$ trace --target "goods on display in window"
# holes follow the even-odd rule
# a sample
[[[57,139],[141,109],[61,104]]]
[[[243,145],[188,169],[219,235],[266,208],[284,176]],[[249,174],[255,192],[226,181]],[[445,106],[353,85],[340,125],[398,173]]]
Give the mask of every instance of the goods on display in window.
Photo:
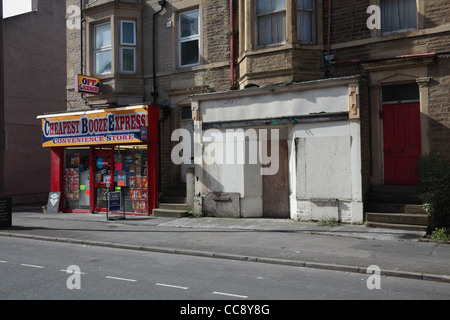
[[[79,185],[80,187],[79,180],[79,169],[77,168],[68,168],[64,169],[64,194],[66,199],[73,200],[78,200],[79,198]]]
[[[97,188],[97,200],[107,200],[107,198],[108,188]]]
[[[140,201],[133,201],[132,204],[132,210],[138,212],[142,211],[146,211],[147,209],[147,205],[146,201],[142,200],[138,200]]]
[[[72,165],[79,165],[80,163],[80,155],[79,153],[75,153],[71,158],[70,163]]]

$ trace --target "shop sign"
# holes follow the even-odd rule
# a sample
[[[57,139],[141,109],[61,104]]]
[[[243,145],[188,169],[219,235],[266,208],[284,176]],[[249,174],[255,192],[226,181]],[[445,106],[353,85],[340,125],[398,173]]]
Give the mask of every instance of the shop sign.
[[[42,135],[44,147],[53,147],[77,145],[94,145],[107,144],[130,143],[142,143],[141,127],[148,127],[148,114],[146,109],[144,107],[131,109],[126,108],[108,109],[101,110],[97,112],[87,112],[80,114],[66,115],[62,114],[55,116],[42,116]]]
[[[121,192],[111,192],[109,193],[109,197],[108,206],[109,204],[108,210],[111,211],[119,211],[121,206]]]
[[[83,75],[77,75],[79,74],[75,75],[75,91],[81,93],[96,94],[100,94],[100,78],[91,77]]]
[[[60,192],[50,192],[49,194],[47,206],[47,213],[58,213],[59,209],[60,198],[61,194]]]
[[[105,158],[105,159],[102,158],[98,158],[96,162],[96,165],[98,169],[101,169],[108,168],[110,163],[109,159]]]

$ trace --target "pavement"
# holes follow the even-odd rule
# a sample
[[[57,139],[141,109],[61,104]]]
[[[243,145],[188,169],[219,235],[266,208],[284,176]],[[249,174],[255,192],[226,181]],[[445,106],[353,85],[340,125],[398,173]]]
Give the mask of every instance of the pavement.
[[[253,219],[219,218],[201,217],[169,218],[127,215],[124,220],[120,215],[109,215],[109,221],[106,214],[62,213],[55,214],[43,213],[39,207],[14,207],[11,228],[0,229],[0,237],[14,237],[123,249],[207,257],[217,259],[227,259],[247,261],[251,263],[267,263],[309,268],[316,268],[367,274],[369,266],[377,265],[380,269],[382,276],[397,277],[450,283],[450,244],[424,241],[424,232],[408,231],[367,227],[360,225],[343,224],[333,227],[301,222],[288,219]]]

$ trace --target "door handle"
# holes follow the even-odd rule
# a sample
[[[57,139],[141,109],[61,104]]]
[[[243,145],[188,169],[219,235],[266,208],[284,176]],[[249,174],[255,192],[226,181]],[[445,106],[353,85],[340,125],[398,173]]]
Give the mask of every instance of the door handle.
[[[390,149],[382,149],[386,152],[390,152],[392,150]]]
[[[400,148],[400,152],[404,152],[406,150],[404,148]]]

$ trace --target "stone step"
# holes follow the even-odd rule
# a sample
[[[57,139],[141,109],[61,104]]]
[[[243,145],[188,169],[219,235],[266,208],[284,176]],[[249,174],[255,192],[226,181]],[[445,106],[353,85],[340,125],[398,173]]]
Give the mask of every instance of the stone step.
[[[369,223],[377,223],[398,224],[409,225],[428,226],[428,216],[424,214],[416,214],[394,213],[382,213],[366,212],[366,221]]]
[[[158,206],[158,208],[165,209],[185,210],[188,210],[188,205],[184,203],[159,203]]]
[[[368,212],[392,213],[399,213],[420,214],[425,214],[422,205],[418,204],[389,203],[369,202],[365,202],[365,211]]]
[[[400,224],[383,223],[377,222],[367,222],[368,227],[379,228],[395,229],[400,230],[419,231],[424,231],[424,233],[427,229],[427,226],[418,225]]]
[[[371,188],[373,193],[381,193],[396,194],[411,195],[415,195],[419,194],[419,187],[417,186],[392,185],[391,185],[372,185]]]
[[[166,190],[163,192],[163,196],[169,196],[182,197],[186,197],[186,189],[181,189],[182,188],[178,189],[170,189]]]
[[[187,202],[187,201],[186,197],[178,196],[169,196],[163,195],[160,200],[160,203],[171,203],[182,204],[186,204]]]
[[[152,214],[155,217],[163,217],[180,218],[185,217],[189,214],[187,210],[183,210],[169,209],[155,208],[157,209],[153,209]]]
[[[370,192],[366,194],[366,199],[368,202],[389,203],[396,204],[400,203],[407,204],[421,204],[421,201],[418,195],[408,194],[385,193],[374,192]]]

